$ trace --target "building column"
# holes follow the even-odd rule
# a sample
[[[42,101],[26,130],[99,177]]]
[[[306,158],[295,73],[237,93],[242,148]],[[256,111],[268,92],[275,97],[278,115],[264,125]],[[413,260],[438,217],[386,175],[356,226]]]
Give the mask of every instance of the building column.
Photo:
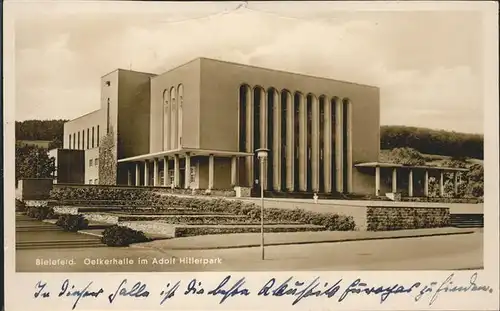
[[[319,175],[320,163],[320,145],[319,141],[320,129],[320,119],[319,106],[318,99],[314,96],[312,96],[312,122],[311,145],[311,164],[312,173],[311,171],[312,185],[312,190],[315,192],[319,192],[319,186],[320,180]]]
[[[191,172],[191,157],[189,153],[186,153],[185,160],[185,175],[184,180],[185,178],[185,183],[184,187],[185,189],[189,189],[190,188]]]
[[[352,172],[353,168],[352,155],[352,103],[349,101],[347,105],[347,130],[346,137],[347,141],[345,142],[347,149],[347,167],[345,168],[347,171],[347,189],[343,189],[349,193],[353,192],[352,191]]]
[[[454,178],[454,195],[457,196],[458,194],[458,172],[454,172],[453,176]]]
[[[135,180],[135,184],[136,186],[140,186],[140,162],[136,162],[136,167]]]
[[[343,120],[342,115],[343,117],[343,109],[341,100],[337,99],[335,102],[335,107],[336,111],[335,116],[336,117],[335,124],[335,159],[336,169],[335,167],[336,179],[336,191],[341,193],[344,192],[343,185],[343,142]]]
[[[440,185],[439,183],[440,195],[442,197],[444,197],[444,172],[442,171],[440,171]]]
[[[153,186],[158,186],[158,168],[159,170],[158,163],[158,159],[156,158],[154,158],[153,167],[154,171],[153,172]]]
[[[307,177],[308,175],[307,168],[307,111],[306,102],[301,94],[299,97],[299,191],[307,191]]]
[[[397,170],[398,169],[394,168],[392,170],[392,191],[393,193],[397,193]]]
[[[413,170],[411,169],[409,170],[408,189],[408,193],[409,197],[413,197]]]
[[[149,186],[149,162],[150,161],[146,160],[144,162],[144,186]]]
[[[323,157],[324,179],[324,188],[326,193],[332,193],[332,178],[331,174],[332,150],[332,146],[331,115],[331,101],[325,97],[324,102],[324,124],[323,135],[324,152]]]
[[[176,154],[174,156],[174,182],[173,187],[175,188],[179,187],[180,183],[180,163],[179,156],[180,155]]]
[[[129,163],[127,173],[127,182],[128,186],[132,186],[132,169]]]
[[[295,171],[294,164],[295,150],[294,143],[295,139],[294,136],[295,120],[294,107],[291,93],[287,93],[286,107],[286,114],[287,112],[286,121],[286,165],[286,189],[291,192],[294,191],[294,169]]]
[[[214,181],[214,155],[212,154],[210,155],[209,156],[209,168],[208,185],[208,189],[211,190],[213,189]]]
[[[268,137],[268,104],[267,95],[266,91],[261,89],[260,102],[260,144],[259,148],[269,148],[267,139]],[[267,176],[260,176],[259,181],[264,185],[264,189],[268,189],[268,184],[269,182]],[[267,169],[267,160],[263,165],[263,171],[265,175],[267,175],[268,170]]]
[[[252,87],[248,87],[246,94],[246,151],[252,153],[254,152],[254,136],[253,130],[254,114],[253,91]],[[254,157],[249,157],[249,156],[245,158],[245,166],[246,170],[247,182],[249,187],[253,187],[254,181]]]
[[[380,196],[380,168],[381,167],[377,166],[375,168],[375,194],[376,196]]]
[[[163,186],[166,187],[167,187],[169,179],[169,164],[168,162],[169,160],[167,156],[164,156],[163,165]]]
[[[235,187],[237,184],[237,162],[238,158],[236,156],[232,156],[231,159],[231,187]]]
[[[273,157],[273,188],[276,192],[281,190],[281,183],[284,181],[281,181],[281,162],[283,158],[281,154],[282,145],[281,138],[281,100],[280,95],[276,90],[273,95],[274,99],[273,116],[273,144],[272,149]]]
[[[425,170],[424,181],[424,196],[428,197],[429,195],[429,174],[428,170]]]

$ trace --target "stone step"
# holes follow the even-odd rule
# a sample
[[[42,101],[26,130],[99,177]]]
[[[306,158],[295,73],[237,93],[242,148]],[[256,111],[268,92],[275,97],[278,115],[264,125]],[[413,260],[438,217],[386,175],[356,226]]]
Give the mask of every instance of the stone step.
[[[30,245],[34,244],[38,245],[59,244],[59,245],[72,244],[92,244],[98,242],[100,243],[100,239],[94,238],[88,238],[90,239],[85,239],[65,240],[57,240],[27,241],[20,241],[16,242],[16,245]]]
[[[97,243],[93,244],[87,244],[83,245],[75,244],[70,244],[62,245],[58,244],[36,245],[17,245],[16,243],[16,250],[20,250],[41,249],[60,249],[77,248],[81,249],[82,248],[90,248],[103,247],[107,247],[107,245],[100,243]]]

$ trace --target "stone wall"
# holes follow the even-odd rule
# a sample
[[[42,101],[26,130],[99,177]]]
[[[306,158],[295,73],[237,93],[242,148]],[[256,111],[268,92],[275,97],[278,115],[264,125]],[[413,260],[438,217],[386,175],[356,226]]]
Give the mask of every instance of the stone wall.
[[[425,207],[421,208],[413,207],[404,207],[368,206],[366,212],[366,230],[371,231],[401,230],[410,229],[435,228],[450,226],[450,213],[449,208],[433,207]]]
[[[34,178],[32,179],[25,179],[19,180],[18,185],[18,199],[25,201],[30,200],[45,200],[49,198],[50,191],[53,186],[53,180],[48,178]]]
[[[110,131],[106,135],[102,137],[100,141],[99,152],[99,184],[108,185],[116,185],[117,181],[117,149],[114,137],[114,132],[111,126]]]

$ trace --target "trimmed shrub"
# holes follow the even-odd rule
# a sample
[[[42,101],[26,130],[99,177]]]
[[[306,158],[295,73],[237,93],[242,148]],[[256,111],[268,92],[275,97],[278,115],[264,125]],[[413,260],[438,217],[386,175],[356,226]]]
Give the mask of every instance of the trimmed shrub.
[[[80,214],[78,215],[74,215],[67,214],[63,215],[60,215],[56,224],[57,225],[63,228],[63,230],[72,232],[76,232],[80,230],[88,228],[88,220],[84,218],[84,216]]]
[[[104,229],[103,236],[100,241],[108,246],[117,247],[124,246],[128,246],[131,244],[136,243],[147,242],[152,240],[145,236],[145,235],[142,231],[138,231],[125,227],[115,225]]]
[[[66,187],[58,187],[51,190],[50,194],[50,198],[54,200],[63,201],[67,200],[86,201],[98,200],[103,201],[114,201],[118,202],[127,201],[136,201],[151,202],[154,194],[146,189],[137,189],[129,188],[125,189],[106,187],[105,186],[101,187],[97,186],[93,187],[74,187],[68,186]]]
[[[15,211],[18,212],[24,212],[22,213],[26,212],[26,204],[22,201],[18,199],[16,199],[15,204]]]
[[[57,217],[54,212],[53,208],[49,206],[42,206],[38,207],[30,207],[26,209],[26,215],[32,218],[34,218],[38,220],[53,219]]]

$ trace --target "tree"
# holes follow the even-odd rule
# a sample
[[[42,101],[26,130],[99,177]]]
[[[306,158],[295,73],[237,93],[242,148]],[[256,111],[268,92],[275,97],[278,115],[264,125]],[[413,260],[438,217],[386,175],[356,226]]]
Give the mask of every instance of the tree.
[[[34,146],[21,146],[20,144],[16,144],[15,165],[16,171],[15,180],[17,185],[18,180],[26,178],[53,178],[55,170],[55,159],[48,156],[47,149]]]
[[[393,163],[405,165],[425,165],[425,159],[416,149],[410,148],[404,147],[406,148],[396,148],[392,150],[389,155],[389,161]]]

